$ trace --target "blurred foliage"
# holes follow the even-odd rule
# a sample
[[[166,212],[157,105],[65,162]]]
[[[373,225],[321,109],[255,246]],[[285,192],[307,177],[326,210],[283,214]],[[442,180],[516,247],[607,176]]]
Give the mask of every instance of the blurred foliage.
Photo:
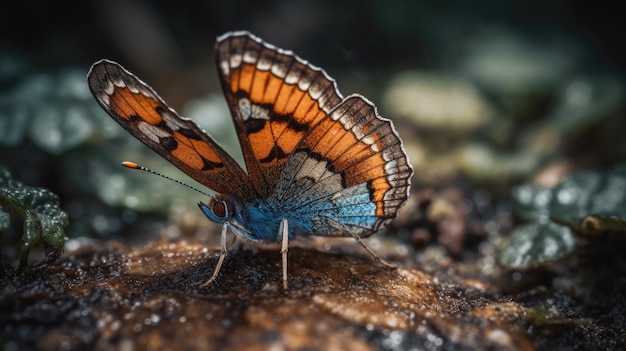
[[[73,148],[83,143],[92,136],[95,130],[102,130],[104,126],[101,119],[93,117],[98,114],[98,106],[94,106],[91,95],[87,89],[84,72],[76,69],[71,69],[52,74],[43,73],[26,76],[5,87],[0,95],[0,146],[16,146],[28,139],[41,148],[52,154],[60,154]]]
[[[21,245],[20,266],[25,266],[28,261],[29,251],[42,241],[48,253],[46,261],[54,262],[62,250],[65,239],[64,229],[68,224],[68,216],[59,206],[59,198],[51,192],[42,188],[29,187],[18,181],[13,179],[10,173],[4,168],[0,166],[0,234],[4,235],[11,226],[11,213],[15,212],[23,221],[23,232],[21,238]],[[4,246],[1,251],[4,252]]]
[[[555,45],[547,49],[535,43],[529,43],[516,36],[487,32],[477,34],[461,47],[459,56],[450,58],[459,67],[446,73],[435,73],[424,71],[410,71],[399,73],[391,81],[384,100],[384,108],[395,116],[407,119],[414,127],[418,138],[408,139],[407,143],[417,180],[423,183],[437,184],[454,179],[460,174],[468,175],[474,180],[487,184],[503,180],[522,180],[533,174],[541,165],[571,148],[570,141],[588,131],[590,127],[615,118],[613,114],[623,107],[625,87],[621,78],[608,72],[589,71],[583,67],[584,54],[565,45]],[[607,150],[607,157],[619,150]]]
[[[504,246],[499,257],[500,263],[508,268],[525,269],[547,264],[571,254],[583,243],[596,236],[610,235],[622,240],[626,239],[626,165],[619,165],[604,173],[588,171],[582,171],[569,175],[553,188],[544,188],[529,184],[517,186],[511,191],[515,204],[515,212],[520,218],[530,222],[514,229]]]

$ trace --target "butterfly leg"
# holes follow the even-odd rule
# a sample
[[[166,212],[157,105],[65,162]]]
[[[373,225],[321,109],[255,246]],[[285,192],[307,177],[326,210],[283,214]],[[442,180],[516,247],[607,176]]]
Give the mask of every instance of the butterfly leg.
[[[279,234],[282,238],[282,246],[281,250],[282,260],[282,270],[283,286],[284,290],[288,290],[288,271],[287,266],[288,262],[287,258],[288,250],[288,220],[285,218],[283,218],[280,224],[279,230]]]
[[[389,263],[382,259],[377,255],[364,243],[360,237],[360,236],[355,233],[351,233],[352,237],[378,262],[386,267],[391,269],[395,269],[397,267],[396,266]]]
[[[225,259],[228,254],[226,237],[229,224],[227,221],[223,226],[221,234],[221,250],[219,259],[215,269],[212,275],[209,280],[208,280],[199,286],[204,287],[210,284],[216,279],[218,275],[222,265]]]

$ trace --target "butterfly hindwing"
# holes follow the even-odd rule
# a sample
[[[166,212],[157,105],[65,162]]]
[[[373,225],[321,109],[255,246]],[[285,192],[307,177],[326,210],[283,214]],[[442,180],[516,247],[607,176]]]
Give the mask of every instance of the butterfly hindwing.
[[[296,147],[281,176],[276,193],[280,195],[276,202],[289,202],[285,211],[299,213],[315,221],[310,227],[313,235],[343,235],[347,232],[357,233],[364,237],[379,230],[389,221],[395,217],[398,209],[408,198],[412,168],[408,162],[401,140],[390,121],[379,116],[374,105],[361,96],[352,95],[339,104],[325,119],[316,124]]]
[[[257,192],[263,197],[273,190],[285,164],[296,146],[313,125],[326,118],[331,109],[340,103],[342,99],[334,81],[322,70],[311,65],[291,53],[268,44],[247,32],[232,32],[218,38],[216,45],[216,58],[219,69],[223,90],[232,113],[250,178]]]
[[[231,156],[227,153],[205,132],[192,121],[181,117],[171,108],[145,83],[116,63],[108,60],[101,60],[93,65],[88,74],[88,84],[92,93],[103,109],[127,131],[198,182],[218,192],[232,193],[246,199],[254,196],[254,191],[250,185],[247,175]]]

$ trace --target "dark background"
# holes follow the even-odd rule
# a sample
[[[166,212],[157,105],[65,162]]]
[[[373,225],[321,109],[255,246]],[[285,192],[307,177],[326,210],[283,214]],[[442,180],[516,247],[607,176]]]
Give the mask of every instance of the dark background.
[[[227,31],[245,29],[281,47],[292,49],[300,55],[325,68],[333,75],[356,65],[378,69],[367,75],[385,74],[400,67],[445,69],[445,55],[440,48],[454,49],[484,27],[494,27],[512,31],[530,42],[571,41],[589,53],[590,64],[607,67],[623,73],[626,60],[622,7],[618,2],[602,1],[496,1],[331,1],[154,1],[94,0],[86,1],[18,1],[3,9],[0,22],[2,37],[0,52],[16,56],[36,69],[47,70],[70,65],[88,66],[96,60],[106,57],[122,62],[132,71],[150,80],[154,75],[157,85],[175,84],[181,81],[191,80],[182,90],[191,95],[204,92],[212,77],[176,77],[186,70],[211,70],[213,65],[211,51],[215,37]]]

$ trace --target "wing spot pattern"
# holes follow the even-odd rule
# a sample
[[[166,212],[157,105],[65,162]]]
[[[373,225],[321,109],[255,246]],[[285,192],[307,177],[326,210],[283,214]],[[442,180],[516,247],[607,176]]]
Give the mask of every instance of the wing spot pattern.
[[[172,137],[172,134],[163,129],[153,125],[140,120],[137,124],[137,127],[141,133],[155,143],[159,143],[160,139],[168,137]]]

